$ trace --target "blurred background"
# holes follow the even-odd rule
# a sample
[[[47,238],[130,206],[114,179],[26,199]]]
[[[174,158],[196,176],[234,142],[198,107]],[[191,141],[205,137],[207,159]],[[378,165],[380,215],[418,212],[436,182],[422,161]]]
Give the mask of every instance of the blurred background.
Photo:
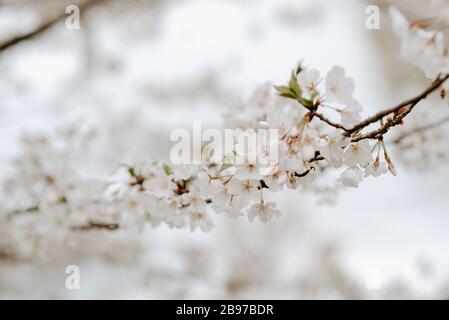
[[[382,1],[334,0],[282,0],[150,0],[116,1],[2,0],[0,4],[0,178],[4,186],[0,196],[0,215],[7,216],[15,210],[21,210],[19,191],[37,182],[30,162],[38,160],[61,173],[69,183],[90,177],[106,177],[121,164],[167,158],[170,147],[169,134],[173,128],[191,128],[193,120],[200,120],[209,127],[222,127],[222,116],[229,106],[248,96],[257,85],[265,82],[284,83],[298,60],[325,73],[334,65],[341,65],[356,82],[355,95],[369,113],[391,106],[421,91],[428,83],[421,71],[401,60],[398,41],[393,33],[387,11],[394,4],[412,18],[417,19],[447,12],[449,2],[444,0]],[[219,215],[214,216],[215,229],[207,233],[148,226],[141,230],[75,232],[42,222],[49,217],[26,212],[31,217],[19,222],[6,218],[0,221],[0,298],[85,299],[164,299],[301,298],[340,299],[449,298],[449,239],[448,158],[443,154],[438,162],[429,161],[427,148],[420,154],[409,154],[398,149],[394,157],[400,175],[366,179],[359,189],[340,190],[331,185],[319,194],[288,191],[274,196],[284,214],[268,224],[250,223],[244,218],[234,221]],[[414,117],[423,120],[434,114],[449,114],[448,104],[437,99],[424,102]],[[72,264],[81,266],[81,290],[67,290],[65,267]],[[80,30],[70,30],[65,26],[66,6],[72,3],[81,7]],[[368,30],[365,26],[369,4],[380,7],[380,29]],[[440,154],[449,151],[445,128],[438,128]],[[65,152],[54,152],[53,142],[63,144]]]

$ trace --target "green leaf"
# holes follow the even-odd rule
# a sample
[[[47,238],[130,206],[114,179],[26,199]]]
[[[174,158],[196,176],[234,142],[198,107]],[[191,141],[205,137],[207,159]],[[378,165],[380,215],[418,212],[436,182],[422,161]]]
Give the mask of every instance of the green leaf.
[[[280,96],[288,98],[295,99],[297,98],[295,94],[291,92],[287,93],[278,94],[280,95]]]
[[[289,98],[296,99],[297,97],[297,95],[287,86],[274,86],[275,90],[277,91],[278,95]]]
[[[287,86],[281,85],[279,86],[275,85],[273,86],[274,88],[277,92],[277,93],[282,94],[280,93],[290,92],[290,88]]]
[[[134,177],[136,176],[135,169],[136,168],[130,167],[128,169],[128,174],[129,172],[130,176]]]
[[[218,172],[220,173],[221,172],[233,166],[232,164],[229,164],[223,163]]]
[[[299,62],[298,63],[295,70],[296,75],[297,75],[304,70],[303,66],[302,65],[301,61]]]
[[[171,169],[168,165],[164,163],[163,166],[164,173],[168,176],[172,174],[173,173]]]
[[[298,84],[297,77],[294,70],[293,70],[291,74],[290,80],[288,85],[291,91],[298,97],[299,97],[302,95],[302,91]]]
[[[314,105],[312,100],[310,100],[299,97],[298,99],[297,97],[297,99],[300,103],[306,107],[313,107]]]

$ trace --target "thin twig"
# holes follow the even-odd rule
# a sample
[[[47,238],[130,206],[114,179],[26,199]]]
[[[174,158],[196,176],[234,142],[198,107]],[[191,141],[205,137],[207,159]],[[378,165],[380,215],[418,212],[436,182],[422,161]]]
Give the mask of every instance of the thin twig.
[[[403,133],[395,139],[391,143],[397,144],[409,136],[419,133],[421,133],[428,130],[436,128],[446,123],[449,123],[449,116],[447,116],[435,122],[419,127],[417,127],[413,129]]]
[[[341,124],[337,123],[336,123],[332,121],[326,117],[322,114],[315,111],[311,111],[314,116],[315,116],[324,122],[338,129],[340,129],[346,132],[348,132],[350,131]]]
[[[390,129],[390,128],[402,123],[403,118],[410,113],[415,106],[433,92],[439,88],[449,78],[449,74],[443,76],[439,75],[432,83],[431,85],[418,95],[403,102],[395,106],[379,112],[367,118],[359,123],[348,129],[341,124],[332,121],[322,114],[316,111],[318,106],[309,106],[302,103],[298,100],[306,109],[310,111],[312,117],[315,116],[324,122],[335,128],[343,130],[345,136],[349,137],[359,132],[363,129],[389,115],[393,114],[393,117],[388,119],[377,129],[365,134],[360,134],[352,138],[351,142],[356,142],[365,139],[378,139]]]
[[[384,110],[379,112],[372,116],[367,118],[359,123],[348,130],[350,134],[351,133],[357,132],[373,123],[377,122],[386,116],[395,113],[399,112],[402,108],[410,106],[410,110],[406,113],[408,114],[420,101],[424,99],[430,94],[436,90],[449,78],[449,74],[444,76],[439,76],[433,81],[431,85],[420,94],[401,103],[393,107]]]
[[[416,104],[418,104],[418,101],[415,102],[393,118],[389,118],[377,129],[364,134],[356,135],[355,137],[351,139],[351,142],[357,142],[366,139],[381,139],[383,135],[387,133],[389,129],[400,124],[402,124],[402,120],[404,119],[406,115],[408,115]]]
[[[64,9],[61,14],[55,16],[47,20],[35,29],[25,34],[19,35],[7,40],[0,44],[0,51],[3,51],[23,41],[31,39],[45,32],[51,27],[68,16],[67,15]],[[91,8],[95,5],[106,0],[88,0],[78,5],[81,12],[86,11]]]
[[[313,170],[315,170],[314,166],[313,168],[312,166],[311,168],[307,170],[302,173],[299,173],[295,172],[294,175],[296,177],[304,177]]]
[[[110,231],[119,229],[119,224],[115,223],[106,223],[90,221],[87,224],[78,226],[72,226],[71,229],[75,231],[85,231],[92,230],[96,229],[101,230],[101,229]]]

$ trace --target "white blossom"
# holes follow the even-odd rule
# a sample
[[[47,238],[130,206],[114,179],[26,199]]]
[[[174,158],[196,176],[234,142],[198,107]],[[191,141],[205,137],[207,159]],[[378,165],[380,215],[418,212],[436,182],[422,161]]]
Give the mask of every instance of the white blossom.
[[[260,186],[260,182],[256,180],[236,180],[232,179],[228,184],[228,190],[230,194],[234,195],[237,199],[243,203],[249,203],[255,201],[259,198],[259,194],[258,187]]]
[[[378,157],[377,159],[376,157],[375,161],[374,161],[366,166],[364,172],[365,177],[371,176],[376,177],[377,177],[383,174],[387,173],[387,166],[385,162],[380,162]]]
[[[151,161],[131,165],[121,165],[115,174],[104,180],[95,192],[91,192],[84,184],[66,173],[72,171],[64,166],[58,167],[53,163],[64,163],[67,152],[57,152],[48,140],[42,138],[30,140],[27,146],[30,157],[23,157],[16,162],[20,171],[27,179],[10,179],[6,185],[10,194],[17,194],[17,188],[24,194],[30,207],[51,212],[67,210],[81,211],[83,215],[77,215],[66,223],[90,229],[92,221],[105,228],[133,228],[141,230],[146,222],[154,226],[165,224],[172,228],[187,228],[208,231],[213,225],[213,213],[224,213],[232,218],[239,218],[247,209],[248,217],[252,222],[257,216],[263,223],[280,214],[272,202],[264,203],[263,191],[280,192],[286,188],[315,192],[327,189],[320,186],[322,173],[327,167],[343,168],[338,181],[345,186],[357,187],[365,176],[379,176],[388,170],[396,175],[396,169],[384,148],[385,162],[373,161],[369,139],[351,142],[354,137],[313,115],[313,107],[321,114],[326,106],[341,116],[341,124],[349,129],[361,120],[362,106],[353,98],[354,84],[341,67],[334,67],[328,73],[325,80],[325,94],[322,102],[320,94],[321,77],[317,70],[311,69],[301,71],[297,77],[304,94],[298,99],[274,97],[270,85],[266,84],[258,88],[246,103],[241,102],[224,117],[227,125],[243,129],[278,129],[280,133],[275,141],[248,146],[240,155],[246,162],[242,164],[235,164],[230,161],[223,165],[218,165],[208,158],[199,165],[174,165],[169,162]],[[278,159],[262,165],[259,161],[267,158],[271,145],[277,145]],[[313,97],[315,105],[306,99]],[[36,166],[40,161],[45,165]],[[229,154],[223,157],[228,161]],[[293,73],[292,80],[296,79]]]
[[[195,231],[198,228],[205,232],[209,231],[212,229],[213,225],[212,219],[203,211],[191,211],[190,225],[191,231]]]
[[[366,140],[359,141],[361,142],[352,143],[347,147],[344,153],[345,162],[349,167],[353,167],[357,165],[365,166],[367,164],[372,161],[371,148],[370,143]]]
[[[251,206],[248,210],[248,218],[250,222],[253,222],[256,217],[258,217],[260,221],[266,223],[271,220],[271,218],[274,216],[278,217],[282,214],[279,210],[275,209],[276,205],[275,203],[271,202],[259,202],[261,203],[256,203]]]
[[[227,187],[223,186],[215,194],[212,198],[212,208],[218,213],[225,213],[233,219],[235,219],[242,215],[242,206],[235,195],[229,193]]]
[[[348,144],[347,140],[338,129],[323,139],[321,141],[318,147],[318,149],[323,157],[332,165],[337,168],[341,166],[343,161],[344,155],[344,148]]]
[[[192,165],[181,164],[179,165],[175,165],[171,166],[172,174],[171,174],[176,181],[181,180],[186,180],[190,178],[191,178],[195,171],[196,167]]]
[[[306,95],[307,98],[309,98],[317,93],[318,86],[321,80],[321,76],[319,71],[315,69],[306,69],[299,73],[298,78],[298,83],[301,88]]]
[[[342,125],[346,128],[350,128],[361,121],[362,119],[360,112],[364,110],[363,109],[363,108],[357,100],[353,99],[350,99],[347,104],[345,108],[341,109],[340,113],[341,117],[341,121]]]
[[[213,173],[199,172],[198,174],[192,183],[200,192],[201,194],[202,195],[206,197],[211,195],[217,191],[221,185],[221,183],[219,180],[217,175],[216,177]]]
[[[298,188],[299,184],[300,178],[295,175],[295,173],[289,173],[287,177],[287,187],[290,189],[294,190]]]
[[[264,176],[263,179],[264,183],[270,188],[268,189],[274,192],[281,191],[282,191],[286,182],[287,178],[287,174],[283,171],[281,171],[276,168],[275,170],[271,170],[275,172],[273,172]]]
[[[185,193],[180,196],[180,204],[187,207],[188,211],[193,212],[205,211],[207,205],[205,201],[202,197],[195,189],[191,188],[190,188],[189,192]]]
[[[363,173],[361,169],[357,166],[353,167],[351,167],[346,169],[340,176],[338,180],[339,181],[345,186],[356,188],[360,185],[359,184],[363,179]]]
[[[449,72],[449,58],[448,51],[449,39],[447,33],[440,31],[436,25],[434,26],[430,20],[423,25],[413,23],[409,22],[403,14],[392,6],[389,11],[395,33],[400,37],[401,45],[401,54],[406,60],[422,69],[427,78],[433,79],[440,73],[444,74]]]
[[[327,74],[325,80],[325,84],[326,92],[325,90],[326,101],[331,102],[335,102],[344,104],[351,100],[353,92],[355,88],[354,79],[347,77],[343,68],[339,66],[334,66]]]
[[[256,162],[251,161],[247,161],[247,163],[246,164],[238,165],[235,166],[236,168],[234,176],[235,179],[242,180],[249,180],[260,179],[259,167]]]

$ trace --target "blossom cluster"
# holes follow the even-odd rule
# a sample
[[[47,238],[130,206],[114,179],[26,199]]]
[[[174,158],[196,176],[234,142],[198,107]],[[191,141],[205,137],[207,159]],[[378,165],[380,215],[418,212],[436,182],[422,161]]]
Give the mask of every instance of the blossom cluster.
[[[446,74],[449,73],[449,35],[447,31],[449,27],[447,17],[434,17],[426,19],[416,20],[409,21],[397,8],[391,6],[390,13],[395,33],[400,37],[401,45],[401,52],[404,59],[422,69],[425,74],[428,78],[433,79],[440,73]]]
[[[401,42],[401,54],[404,59],[420,68],[428,78],[434,79],[441,74],[447,74],[449,70],[449,29],[447,5],[437,1],[431,6],[421,3],[414,15],[416,16],[430,10],[427,14],[430,18],[414,20],[408,19],[395,7],[390,7],[390,14],[394,30]],[[421,171],[427,171],[442,162],[446,162],[449,157],[447,141],[447,127],[443,127],[449,120],[449,116],[444,108],[422,108],[408,118],[407,125],[403,130],[399,130],[398,135],[392,140],[398,158],[403,164]],[[440,88],[440,98],[443,100],[447,99],[448,82],[444,82]],[[435,99],[431,104],[441,104]]]
[[[224,128],[277,130],[277,160],[268,165],[249,160],[240,165],[227,161],[239,152],[243,159],[249,159],[254,146],[243,149],[238,148],[231,150],[232,154],[205,152],[211,157],[203,159],[200,164],[175,164],[165,161],[144,162],[133,165],[121,165],[115,174],[105,179],[87,179],[85,174],[71,166],[83,145],[91,141],[91,133],[81,133],[79,137],[70,132],[63,134],[63,145],[71,147],[66,150],[53,141],[38,137],[28,141],[25,155],[16,162],[19,172],[31,180],[14,175],[5,185],[25,206],[12,211],[21,213],[40,212],[52,216],[51,225],[66,225],[75,230],[105,229],[112,230],[124,227],[142,227],[147,223],[156,226],[162,223],[174,228],[188,227],[192,230],[210,230],[213,225],[213,213],[225,214],[234,219],[243,216],[252,222],[256,220],[267,222],[281,214],[275,202],[270,201],[272,194],[286,189],[317,190],[329,190],[318,183],[329,173],[333,182],[343,186],[357,188],[366,177],[377,177],[387,173],[398,174],[388,152],[384,136],[392,126],[399,125],[416,104],[444,83],[448,77],[440,78],[440,74],[449,73],[444,35],[410,23],[398,12],[392,9],[395,28],[403,38],[403,47],[415,54],[413,61],[422,61],[428,76],[438,74],[437,82],[414,100],[368,118],[362,119],[363,107],[354,96],[355,84],[342,67],[334,66],[324,76],[317,70],[299,65],[293,70],[287,85],[272,86],[269,82],[257,88],[247,101],[238,103],[224,115]],[[363,130],[378,123],[380,127],[370,133]]]
[[[252,222],[257,219],[265,223],[281,214],[275,203],[267,200],[274,193],[289,189],[314,190],[327,190],[317,182],[330,171],[338,176],[333,180],[342,186],[357,187],[367,176],[377,177],[388,172],[396,176],[396,170],[390,157],[382,135],[375,138],[363,138],[362,114],[363,108],[353,95],[355,87],[353,79],[347,76],[343,67],[335,66],[323,77],[317,69],[307,68],[300,65],[292,72],[288,85],[272,87],[269,83],[259,87],[245,103],[238,104],[225,115],[225,126],[232,127],[273,129],[279,131],[277,145],[279,155],[277,161],[262,165],[255,161],[248,161],[242,164],[234,164],[226,161],[232,155],[218,154],[224,159],[217,159],[217,153],[207,152],[210,158],[205,158],[201,164],[173,164],[167,161],[144,162],[136,165],[121,165],[119,171],[105,179],[88,180],[72,166],[80,150],[92,141],[92,132],[65,132],[60,138],[64,143],[38,137],[25,141],[27,153],[17,161],[18,170],[33,178],[31,181],[14,176],[5,185],[17,196],[20,189],[27,206],[19,208],[20,212],[43,212],[54,217],[49,223],[53,225],[65,225],[74,230],[104,229],[111,230],[128,227],[142,228],[147,223],[156,226],[162,223],[174,228],[190,227],[192,231],[197,229],[208,231],[213,227],[213,213],[223,213],[234,219],[243,216]],[[250,147],[238,151],[248,153],[254,149]],[[253,159],[246,154],[243,159]]]
[[[165,223],[172,227],[188,226],[192,229],[210,230],[212,224],[211,213],[224,213],[234,219],[244,215],[252,222],[257,218],[264,223],[281,214],[275,203],[266,201],[268,194],[288,189],[308,188],[326,168],[336,168],[340,172],[337,180],[342,186],[357,187],[364,178],[370,176],[377,177],[389,171],[396,176],[396,170],[387,152],[383,140],[378,140],[373,145],[366,139],[355,142],[342,129],[334,127],[319,119],[315,112],[319,109],[330,110],[342,122],[342,128],[349,128],[361,121],[362,106],[353,96],[355,87],[353,79],[348,77],[342,67],[333,67],[323,78],[318,70],[300,67],[293,71],[288,86],[274,86],[278,94],[274,94],[271,84],[260,86],[246,102],[238,104],[225,115],[225,127],[277,129],[279,133],[277,144],[279,154],[278,161],[267,166],[262,166],[256,162],[248,161],[244,164],[234,164],[225,162],[229,155],[223,153],[221,161],[211,157],[199,165],[174,165],[170,163],[156,162],[124,167],[110,180],[106,195],[113,201],[128,203],[128,207],[138,211],[153,223]],[[250,152],[251,147],[244,151]]]
[[[431,172],[435,168],[442,167],[449,162],[449,142],[447,138],[449,133],[449,129],[447,125],[449,122],[449,116],[443,108],[421,108],[408,119],[406,128],[398,130],[398,134],[392,137],[394,148],[392,152],[396,160],[408,168],[421,172]]]

